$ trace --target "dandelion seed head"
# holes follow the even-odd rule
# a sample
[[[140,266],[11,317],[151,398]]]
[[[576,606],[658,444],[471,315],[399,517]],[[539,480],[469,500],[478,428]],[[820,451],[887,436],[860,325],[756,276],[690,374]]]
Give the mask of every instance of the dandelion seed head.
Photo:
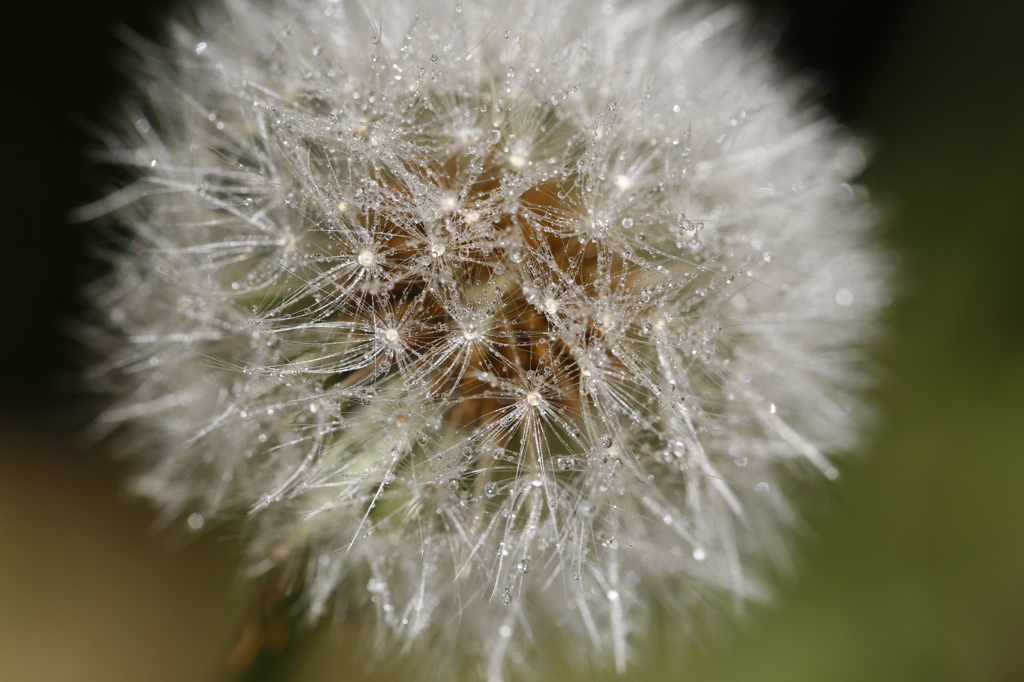
[[[784,483],[794,475],[838,478],[832,458],[857,446],[864,410],[859,399],[867,378],[860,349],[874,339],[888,290],[884,265],[870,239],[872,207],[854,179],[864,160],[857,144],[803,102],[804,94],[747,40],[743,13],[701,5],[468,1],[396,0],[381,7],[310,0],[222,0],[194,27],[174,26],[168,47],[146,52],[119,145],[109,151],[135,174],[132,184],[82,214],[112,213],[130,235],[130,246],[111,257],[112,274],[91,290],[105,333],[93,382],[113,399],[99,423],[125,431],[124,444],[142,468],[134,488],[197,531],[224,517],[248,517],[252,573],[284,569],[304,575],[304,611],[313,622],[334,602],[359,617],[378,652],[432,653],[453,667],[465,659],[482,678],[497,679],[546,632],[567,638],[581,665],[605,655],[619,671],[643,643],[652,603],[665,604],[682,619],[710,600],[729,606],[765,595],[758,568],[784,556],[791,512]]]

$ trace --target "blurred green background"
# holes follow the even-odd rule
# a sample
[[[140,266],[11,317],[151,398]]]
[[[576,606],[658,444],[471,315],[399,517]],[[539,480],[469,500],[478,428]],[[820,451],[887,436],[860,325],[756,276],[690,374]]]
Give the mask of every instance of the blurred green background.
[[[778,600],[719,632],[688,643],[667,625],[626,677],[637,680],[827,680],[1024,681],[1024,84],[1024,5],[1015,2],[938,0],[934,2],[837,4],[794,1],[766,7],[766,18],[790,13],[781,49],[789,59],[822,70],[821,94],[876,150],[865,181],[886,215],[882,239],[901,255],[900,294],[889,314],[889,337],[876,353],[885,378],[876,391],[881,420],[863,457],[847,464],[828,509],[812,517],[795,576],[780,579]],[[0,416],[0,680],[60,682],[182,682],[226,679],[224,655],[238,636],[247,606],[246,589],[235,581],[239,550],[222,532],[191,541],[153,533],[151,511],[119,493],[119,471],[97,451],[84,451],[72,441],[82,416],[73,392],[74,353],[55,323],[75,315],[74,283],[83,277],[81,230],[62,222],[66,209],[95,195],[99,186],[80,157],[86,136],[72,124],[79,115],[98,121],[120,82],[110,66],[116,49],[108,27],[118,19],[151,34],[167,3],[64,4],[20,7],[9,17],[3,135],[6,161],[4,247],[3,379]],[[344,639],[318,637],[283,679],[308,681],[357,679]]]

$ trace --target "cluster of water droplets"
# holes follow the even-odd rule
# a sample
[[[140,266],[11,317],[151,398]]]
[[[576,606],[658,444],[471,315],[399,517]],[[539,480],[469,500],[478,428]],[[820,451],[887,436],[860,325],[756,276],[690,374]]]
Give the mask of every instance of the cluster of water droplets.
[[[144,78],[132,136],[110,155],[138,169],[136,182],[89,211],[122,211],[131,233],[131,254],[114,258],[115,272],[95,293],[116,341],[102,373],[120,399],[102,421],[132,424],[145,470],[136,487],[197,530],[216,518],[248,513],[255,529],[249,565],[255,574],[283,565],[301,568],[311,619],[331,603],[376,612],[382,643],[448,640],[493,678],[543,631],[584,640],[622,666],[654,598],[682,606],[718,593],[742,600],[760,593],[746,560],[781,552],[780,535],[792,515],[778,487],[779,462],[808,461],[831,479],[838,474],[822,453],[854,443],[855,344],[868,339],[883,292],[870,251],[860,246],[866,205],[842,189],[859,161],[856,146],[832,137],[833,126],[799,110],[762,58],[739,49],[732,10],[657,21],[628,8],[607,13],[597,4],[502,6],[486,0],[453,7],[402,4],[380,18],[338,2],[287,2],[261,9],[241,1],[226,2],[220,19],[197,32],[180,28],[155,81]]]

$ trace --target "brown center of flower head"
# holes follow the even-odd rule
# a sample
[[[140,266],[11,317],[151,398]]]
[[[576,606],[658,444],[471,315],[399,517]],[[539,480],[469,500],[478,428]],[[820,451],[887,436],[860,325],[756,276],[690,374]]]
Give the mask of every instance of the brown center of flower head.
[[[673,271],[649,264],[637,251],[644,248],[643,218],[615,216],[615,224],[589,207],[595,180],[579,171],[585,159],[548,167],[538,181],[533,161],[515,151],[514,140],[489,144],[442,158],[423,158],[389,167],[347,193],[365,199],[362,205],[325,194],[320,229],[306,234],[314,243],[298,246],[319,264],[319,275],[286,292],[266,314],[288,359],[274,370],[321,376],[318,390],[337,399],[334,427],[347,428],[352,411],[378,401],[392,414],[392,429],[426,421],[435,433],[426,455],[431,475],[422,480],[424,492],[442,482],[451,492],[482,505],[487,499],[512,493],[514,484],[532,479],[547,488],[554,478],[580,469],[591,448],[602,442],[605,460],[615,434],[617,417],[593,405],[592,394],[605,379],[619,386],[619,409],[651,425],[664,382],[641,368],[654,325],[664,326],[651,301],[663,303],[667,293],[677,302],[707,268],[674,258]],[[327,152],[305,157],[307,172],[334,180],[322,186],[345,186],[336,168],[346,163]],[[597,179],[625,202],[635,181],[621,175]],[[407,459],[415,445],[391,463],[385,479],[416,463]],[[678,236],[693,239],[702,226],[678,217]],[[410,215],[409,206],[434,205],[424,214]],[[365,500],[372,506],[381,500],[383,489]]]
[[[636,296],[640,284],[651,276],[579,232],[577,226],[584,218],[558,182],[544,182],[522,193],[517,211],[480,216],[490,194],[501,186],[503,158],[492,156],[486,160],[483,173],[468,187],[451,190],[451,208],[434,221],[413,223],[391,220],[385,210],[367,211],[352,220],[371,225],[378,242],[355,258],[366,271],[357,296],[352,296],[332,318],[375,331],[385,346],[373,362],[347,375],[332,375],[324,387],[357,385],[373,377],[382,378],[401,367],[406,383],[422,385],[422,393],[443,406],[448,430],[482,429],[473,495],[478,499],[495,476],[494,454],[527,435],[516,429],[523,419],[501,419],[515,412],[536,410],[558,416],[554,421],[564,434],[580,440],[580,379],[590,375],[573,352],[594,347],[615,327],[631,323],[592,307],[594,301]],[[526,442],[524,468],[541,469],[540,453]],[[615,364],[614,356],[605,349],[600,360],[590,351],[586,361]],[[443,167],[446,174],[457,175],[456,167],[463,159],[452,159]],[[560,468],[569,469],[568,458],[562,458]],[[571,349],[565,340],[573,339],[579,346]],[[515,156],[507,164],[525,163]]]

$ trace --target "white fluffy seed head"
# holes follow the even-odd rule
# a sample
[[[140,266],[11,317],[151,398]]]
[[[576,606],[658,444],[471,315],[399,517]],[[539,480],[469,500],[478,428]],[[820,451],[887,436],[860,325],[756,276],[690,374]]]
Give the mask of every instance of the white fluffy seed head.
[[[133,238],[94,297],[108,334],[94,382],[115,401],[101,420],[135,434],[123,440],[143,467],[135,488],[196,530],[230,514],[250,518],[252,570],[291,569],[304,575],[306,614],[315,621],[335,598],[383,651],[433,652],[451,667],[465,659],[484,677],[499,678],[508,661],[530,660],[529,644],[556,632],[580,663],[605,655],[620,669],[643,640],[651,603],[669,605],[681,619],[712,598],[729,605],[764,594],[756,572],[763,559],[784,556],[784,530],[793,517],[784,494],[786,478],[807,465],[831,479],[839,473],[827,457],[856,446],[864,372],[858,349],[873,338],[887,290],[883,269],[867,238],[872,208],[849,184],[864,158],[857,145],[801,104],[803,94],[748,42],[737,10],[605,3],[397,0],[380,6],[312,0],[224,0],[195,28],[175,27],[171,47],[142,56],[137,98],[114,158],[139,160],[131,187],[90,210],[114,212]]]

